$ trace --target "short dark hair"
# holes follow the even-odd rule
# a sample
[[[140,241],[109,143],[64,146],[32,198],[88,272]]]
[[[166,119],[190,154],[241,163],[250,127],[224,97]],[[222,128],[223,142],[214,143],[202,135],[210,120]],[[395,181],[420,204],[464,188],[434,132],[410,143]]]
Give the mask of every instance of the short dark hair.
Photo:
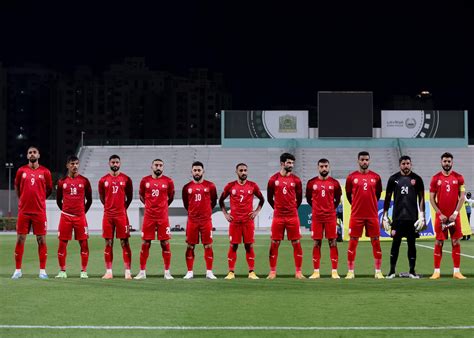
[[[453,159],[453,155],[451,153],[447,152],[446,152],[441,155],[441,159],[445,158],[449,158]]]
[[[466,196],[469,200],[470,199],[472,195],[471,192],[467,192]]]
[[[318,165],[321,163],[329,163],[329,160],[325,158],[322,158],[318,160]]]
[[[192,167],[197,166],[199,166],[203,168],[204,170],[204,166],[203,163],[199,161],[196,161],[192,163]]]
[[[34,145],[30,145],[27,149],[27,153],[30,149],[36,149],[38,152],[39,154],[40,150],[39,147],[38,147]]]
[[[282,153],[280,157],[280,161],[281,163],[285,163],[287,160],[291,160],[295,161],[295,156],[289,153]]]
[[[109,157],[109,161],[111,161],[113,159],[118,159],[120,161],[121,160],[119,156],[115,154],[114,154]]]
[[[239,163],[236,165],[236,169],[238,169],[239,166],[243,166],[248,167],[245,163]]]
[[[409,160],[411,163],[411,157],[407,155],[402,155],[399,159],[399,164],[401,164],[401,162],[405,160]]]
[[[71,155],[67,157],[66,163],[75,162],[75,161],[79,161],[79,158],[75,155]]]
[[[160,159],[154,159],[152,162],[152,164],[157,161],[164,163],[164,161]]]
[[[370,159],[370,156],[369,152],[365,151],[360,151],[358,154],[358,158],[357,156],[358,160],[361,156],[369,156]]]

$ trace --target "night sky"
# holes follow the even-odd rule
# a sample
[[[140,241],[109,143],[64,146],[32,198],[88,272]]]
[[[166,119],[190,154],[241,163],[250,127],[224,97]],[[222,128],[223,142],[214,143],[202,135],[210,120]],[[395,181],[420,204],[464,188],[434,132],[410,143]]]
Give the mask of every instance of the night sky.
[[[376,6],[359,1],[308,2],[304,5],[296,5],[288,1],[281,5],[271,1],[266,2],[220,1],[180,1],[143,5],[133,1],[123,6],[115,3],[86,5],[78,1],[59,6],[41,3],[29,7],[18,1],[2,1],[0,19],[0,61],[7,67],[32,62],[67,71],[78,65],[88,65],[99,72],[109,64],[122,61],[124,56],[144,56],[152,69],[185,73],[189,67],[204,67],[224,73],[227,84],[233,96],[234,109],[275,107],[279,105],[295,109],[310,104],[315,105],[317,90],[373,90],[376,104],[395,93],[414,96],[422,89],[431,91],[438,109],[474,109],[473,81],[474,6],[472,1],[443,1],[443,5],[428,1],[382,1]]]

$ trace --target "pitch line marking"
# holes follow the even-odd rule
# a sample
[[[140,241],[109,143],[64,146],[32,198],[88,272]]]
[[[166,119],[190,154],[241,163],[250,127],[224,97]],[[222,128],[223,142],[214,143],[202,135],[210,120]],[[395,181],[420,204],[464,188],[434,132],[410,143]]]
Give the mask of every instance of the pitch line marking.
[[[325,331],[340,331],[357,330],[362,331],[385,330],[443,330],[463,330],[474,329],[474,326],[402,326],[377,326],[373,327],[369,326],[341,327],[324,327],[312,326],[306,327],[302,326],[298,327],[280,326],[244,326],[240,327],[234,326],[151,326],[101,326],[83,325],[65,326],[43,325],[0,325],[0,329],[53,329],[60,330],[77,329],[100,330],[139,330],[162,331],[170,330],[181,331],[189,331],[198,330],[202,331],[209,330],[233,330],[237,331],[270,330]]]
[[[434,250],[434,247],[429,246],[420,244],[416,244],[416,246],[417,246],[429,249]],[[460,255],[466,257],[474,259],[474,256],[461,253]],[[445,250],[443,248],[443,252],[448,253],[452,253],[451,251]]]

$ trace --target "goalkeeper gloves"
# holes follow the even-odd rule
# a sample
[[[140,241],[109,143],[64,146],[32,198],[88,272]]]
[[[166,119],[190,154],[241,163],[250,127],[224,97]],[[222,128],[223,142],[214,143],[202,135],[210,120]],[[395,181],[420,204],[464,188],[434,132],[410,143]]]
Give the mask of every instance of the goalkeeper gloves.
[[[386,232],[389,233],[391,228],[391,221],[388,217],[387,214],[384,214],[382,221],[383,227]]]
[[[425,217],[424,212],[420,212],[419,215],[419,219],[414,223],[415,231],[418,232],[422,231],[425,227]]]

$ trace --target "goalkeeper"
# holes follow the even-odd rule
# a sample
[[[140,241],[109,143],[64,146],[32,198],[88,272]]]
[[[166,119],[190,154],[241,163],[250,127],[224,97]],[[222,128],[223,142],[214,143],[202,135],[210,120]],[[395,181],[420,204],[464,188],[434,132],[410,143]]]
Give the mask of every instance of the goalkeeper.
[[[408,246],[409,274],[410,278],[418,279],[420,277],[415,273],[416,257],[415,239],[419,237],[419,232],[425,228],[425,211],[424,186],[422,178],[412,171],[411,157],[405,155],[400,157],[399,161],[400,171],[392,175],[389,179],[387,185],[383,211],[383,217],[382,222],[385,231],[393,238],[390,257],[390,271],[386,278],[391,279],[395,277],[395,271],[401,242],[403,237],[406,237]],[[393,221],[390,221],[388,214],[393,193],[394,198],[393,209]]]

